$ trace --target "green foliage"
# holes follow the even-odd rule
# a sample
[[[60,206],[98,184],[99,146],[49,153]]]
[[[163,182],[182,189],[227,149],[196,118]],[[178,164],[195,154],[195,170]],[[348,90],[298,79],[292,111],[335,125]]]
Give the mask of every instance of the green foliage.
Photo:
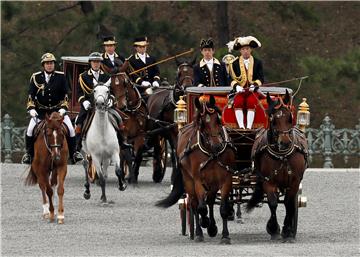
[[[2,16],[7,21],[9,21],[15,16],[19,13],[20,13],[22,8],[22,3],[10,2],[6,1],[8,2],[1,2]]]
[[[293,19],[297,17],[299,17],[305,21],[308,22],[313,23],[317,23],[319,22],[319,18],[317,14],[314,10],[309,3],[303,2],[280,2],[276,1],[274,2],[270,2],[269,5],[270,9],[282,18],[283,21],[288,21]]]

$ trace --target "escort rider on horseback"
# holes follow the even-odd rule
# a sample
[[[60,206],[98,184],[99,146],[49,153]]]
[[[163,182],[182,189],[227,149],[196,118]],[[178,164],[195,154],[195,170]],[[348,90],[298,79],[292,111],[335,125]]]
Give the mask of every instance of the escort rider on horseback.
[[[226,86],[228,85],[226,69],[225,64],[221,62],[217,59],[213,57],[215,52],[214,43],[211,37],[208,39],[202,39],[200,44],[201,54],[203,55],[203,59],[194,68],[194,86],[203,87],[213,87]]]
[[[104,71],[100,69],[101,63],[103,59],[101,54],[97,52],[94,52],[89,55],[89,59],[90,69],[84,72],[79,75],[78,86],[77,90],[78,92],[78,101],[81,107],[80,112],[75,122],[76,124],[76,147],[77,151],[80,151],[82,146],[82,136],[81,129],[89,111],[94,103],[93,104],[93,99],[94,79],[99,83],[104,83],[108,82],[111,78]],[[123,149],[130,147],[125,141],[125,139],[119,129],[117,135],[119,144]],[[112,94],[108,102],[108,107],[115,109],[114,102],[115,98]],[[123,127],[123,123],[120,115],[116,115],[120,129],[124,128]]]
[[[264,81],[263,69],[262,62],[251,55],[252,49],[259,47],[261,47],[261,43],[253,36],[249,36],[245,37],[239,37],[227,44],[230,52],[233,50],[240,50],[240,56],[235,58],[229,66],[229,71],[231,78],[231,85],[237,93],[235,97],[233,106],[235,110],[236,119],[240,129],[245,129],[244,122],[244,110],[247,109],[247,117],[246,128],[251,129],[253,124],[257,102],[260,95],[257,91]]]
[[[104,37],[103,42],[104,40],[103,44],[105,51],[102,55],[103,59],[102,64],[101,62],[101,67],[104,72],[110,74],[110,75],[119,73],[121,68],[125,62],[125,58],[115,52],[117,42],[115,41],[115,37],[113,36],[107,36],[109,37]]]
[[[58,111],[64,118],[64,123],[66,124],[69,131],[69,136],[67,136],[67,140],[70,156],[72,159],[73,163],[83,160],[83,158],[79,151],[75,151],[75,132],[70,119],[66,114],[68,107],[68,84],[63,72],[55,71],[56,57],[51,53],[44,53],[41,58],[41,63],[43,67],[43,71],[33,73],[30,79],[29,93],[27,105],[27,110],[30,114],[31,118],[26,134],[26,152],[22,159],[22,163],[31,164],[34,154],[34,138],[33,134],[35,126],[42,120],[44,119],[46,114],[50,115],[53,112]]]
[[[147,47],[149,44],[147,37],[140,37],[135,39],[133,44],[136,51],[136,53],[132,55],[128,58],[130,65],[131,71],[135,71],[145,67],[152,64],[156,63],[156,59],[147,53]],[[160,71],[158,66],[154,65],[144,70],[139,72],[131,75],[131,80],[142,87],[138,88],[142,96],[146,99],[147,94],[152,94],[151,90],[145,90],[142,88],[159,87],[160,85]]]

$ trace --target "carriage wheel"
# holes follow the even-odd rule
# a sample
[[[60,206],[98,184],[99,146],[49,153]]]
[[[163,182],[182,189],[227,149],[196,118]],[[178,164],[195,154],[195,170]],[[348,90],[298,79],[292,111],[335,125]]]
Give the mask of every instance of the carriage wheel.
[[[159,168],[157,170],[157,164],[153,166],[154,172],[153,177],[153,181],[156,183],[160,183],[163,179],[166,171],[167,159],[167,142],[165,138],[161,137],[159,142],[160,150],[159,152],[160,158]]]
[[[194,213],[192,208],[190,204],[188,211],[189,217],[189,235],[191,240],[194,240],[194,232],[195,228],[194,219]]]
[[[294,216],[292,221],[294,230],[294,237],[295,239],[297,232],[298,218],[298,214],[299,202],[298,204],[299,193],[297,193],[295,199],[295,207]]]
[[[91,183],[95,183],[94,182],[97,176],[96,171],[96,169],[92,161],[91,156],[87,156],[88,162],[88,166],[87,171],[89,180]]]

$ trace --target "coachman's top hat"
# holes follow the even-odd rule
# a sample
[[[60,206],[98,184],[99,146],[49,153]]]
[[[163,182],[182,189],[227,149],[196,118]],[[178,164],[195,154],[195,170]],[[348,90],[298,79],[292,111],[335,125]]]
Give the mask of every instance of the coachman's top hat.
[[[115,41],[115,36],[106,36],[108,37],[104,37],[103,40],[104,41],[103,43],[104,47],[106,45],[114,45],[118,43]]]
[[[134,41],[133,45],[136,46],[145,46],[149,45],[148,41],[146,36],[142,37],[138,37],[134,39]]]

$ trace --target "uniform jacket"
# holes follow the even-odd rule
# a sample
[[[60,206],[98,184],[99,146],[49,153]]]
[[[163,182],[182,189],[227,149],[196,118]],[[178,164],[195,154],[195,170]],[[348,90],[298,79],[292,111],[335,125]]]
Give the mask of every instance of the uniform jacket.
[[[155,65],[151,67],[131,76],[131,79],[137,84],[141,84],[143,80],[144,81],[148,81],[151,83],[157,80],[160,84],[160,75],[159,66]],[[137,53],[133,55],[132,55],[128,58],[130,65],[131,71],[133,71],[137,70],[154,63],[156,62],[155,58],[152,57],[147,54],[146,55],[146,63],[143,63],[143,62],[140,58]]]
[[[202,84],[207,87],[213,87],[226,86],[228,85],[226,68],[224,63],[220,63],[215,57],[214,59],[212,73],[212,75],[210,71],[203,58],[198,65],[197,64],[194,68],[194,86],[199,86],[197,85]]]
[[[246,88],[252,84],[259,86],[261,86],[264,81],[264,78],[262,62],[258,59],[254,58],[255,57],[251,56],[250,57],[249,69],[247,70],[242,56],[235,58],[229,67],[229,71],[231,76],[231,87],[235,87],[236,84]]]
[[[57,111],[61,108],[68,109],[68,93],[69,89],[68,84],[63,72],[57,71],[53,72],[50,79],[48,83],[46,83],[45,75],[45,71],[40,71],[33,74],[30,79],[29,94],[27,105],[27,110],[33,109],[35,108],[41,118],[46,113],[50,113],[54,111]]]
[[[91,69],[88,70],[80,74],[79,77],[77,90],[78,102],[80,102],[81,106],[82,106],[83,101],[88,100],[92,105],[93,103],[93,90],[94,86],[93,81],[94,77],[91,71]],[[99,82],[105,83],[111,78],[110,75],[106,74],[101,70],[100,71],[98,81]]]
[[[125,58],[123,56],[119,55],[116,53],[114,53],[114,65],[111,61],[107,53],[106,52],[102,54],[103,59],[102,64],[101,66],[103,71],[110,74],[115,74],[119,72],[119,70],[124,63],[125,62]]]

